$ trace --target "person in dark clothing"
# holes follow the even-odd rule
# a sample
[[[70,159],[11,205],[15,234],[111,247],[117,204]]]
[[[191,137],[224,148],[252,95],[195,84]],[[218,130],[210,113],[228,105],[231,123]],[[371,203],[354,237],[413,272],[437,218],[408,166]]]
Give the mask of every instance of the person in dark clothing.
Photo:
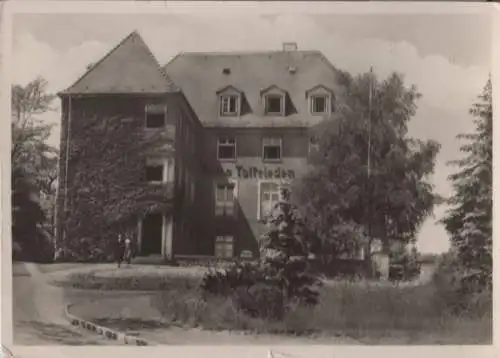
[[[118,268],[120,268],[122,262],[124,261],[126,248],[125,240],[122,234],[118,234],[118,238],[116,248],[116,257]]]

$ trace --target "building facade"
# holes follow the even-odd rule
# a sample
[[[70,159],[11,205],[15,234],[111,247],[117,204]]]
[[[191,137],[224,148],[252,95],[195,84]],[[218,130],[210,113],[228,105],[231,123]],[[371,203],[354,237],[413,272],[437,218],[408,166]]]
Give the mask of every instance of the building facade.
[[[308,170],[310,154],[318,147],[313,128],[333,114],[343,94],[338,72],[319,51],[298,51],[296,44],[285,44],[281,50],[255,53],[181,53],[161,68],[139,34],[134,32],[91,68],[72,86],[59,94],[63,104],[58,203],[57,240],[66,240],[68,236],[67,222],[71,215],[67,209],[71,194],[67,187],[73,188],[70,151],[65,151],[75,139],[75,122],[85,123],[85,116],[123,115],[130,117],[137,123],[137,128],[145,133],[164,132],[164,149],[149,154],[142,169],[144,185],[171,186],[171,195],[160,199],[161,203],[151,210],[138,209],[136,234],[140,256],[158,255],[168,259],[186,256],[213,256],[226,259],[237,257],[249,258],[258,255],[258,239],[265,229],[263,220],[280,197],[281,189],[291,184]]]

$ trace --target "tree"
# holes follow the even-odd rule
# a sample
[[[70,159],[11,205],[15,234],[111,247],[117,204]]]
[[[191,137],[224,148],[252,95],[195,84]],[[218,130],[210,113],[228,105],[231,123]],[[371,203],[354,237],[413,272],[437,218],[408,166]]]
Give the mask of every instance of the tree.
[[[312,169],[297,185],[298,202],[305,215],[308,228],[317,233],[322,243],[322,253],[337,256],[346,253],[352,253],[360,246],[371,247],[370,242],[374,236],[383,241],[385,252],[389,252],[391,242],[395,240],[406,244],[414,241],[421,224],[431,213],[436,199],[429,177],[433,172],[435,159],[440,147],[435,141],[424,141],[408,137],[408,123],[417,111],[416,101],[421,97],[414,86],[406,87],[402,76],[394,73],[381,82],[371,72],[354,78],[344,72],[340,78],[346,89],[344,96],[337,99],[336,114],[316,127],[319,144],[319,149],[312,159]]]
[[[309,260],[314,237],[308,230],[297,207],[291,202],[289,191],[284,191],[282,199],[276,205],[267,219],[269,230],[261,239],[261,255],[258,261],[250,262],[236,262],[223,271],[212,270],[205,274],[201,286],[204,292],[219,295],[232,296],[237,308],[251,316],[278,320],[283,319],[286,312],[298,305],[315,305],[318,301],[320,280],[310,269]]]
[[[449,177],[453,183],[454,195],[448,202],[452,207],[442,221],[451,237],[452,248],[455,253],[461,277],[461,289],[468,291],[473,291],[486,289],[491,290],[492,282],[492,165],[493,150],[492,145],[493,140],[492,123],[492,85],[490,78],[479,96],[479,101],[472,106],[470,113],[474,118],[475,132],[471,134],[462,134],[457,137],[468,142],[459,148],[465,154],[465,158],[450,163],[460,168],[458,172]]]
[[[317,304],[318,294],[316,288],[320,282],[316,276],[310,272],[309,265],[310,250],[314,240],[314,235],[308,231],[298,209],[290,200],[290,192],[285,189],[282,194],[283,198],[277,204],[267,221],[270,230],[262,238],[262,252],[261,259],[265,274],[269,282],[279,287],[282,293],[284,305],[288,305],[295,302],[313,305]]]
[[[56,171],[57,165],[56,149],[45,143],[52,130],[52,125],[43,124],[36,116],[51,110],[50,105],[54,98],[52,94],[47,94],[47,83],[43,78],[38,78],[24,86],[16,85],[12,86],[12,116],[11,120],[12,138],[11,156],[12,174],[12,230],[14,246],[21,250],[21,258],[28,259],[37,259],[44,247],[51,246],[50,239],[52,232],[52,213],[54,208]]]

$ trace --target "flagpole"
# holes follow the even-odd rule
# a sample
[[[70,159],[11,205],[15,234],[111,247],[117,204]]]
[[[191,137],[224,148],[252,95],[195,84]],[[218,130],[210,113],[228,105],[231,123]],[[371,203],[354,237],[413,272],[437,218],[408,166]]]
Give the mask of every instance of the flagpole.
[[[372,132],[371,134],[372,118],[372,103],[373,71],[373,67],[370,67],[369,88],[369,93],[368,114],[368,139],[367,160],[367,165],[368,179],[370,178],[371,174],[371,138]]]
[[[367,168],[368,208],[368,245],[369,261],[371,264],[371,256],[372,234],[372,193],[373,189],[370,181],[371,177],[371,162],[372,132],[372,114],[373,80],[373,68],[371,65],[369,75],[369,87],[368,110],[368,134],[367,157]],[[370,263],[370,273],[373,274],[373,271]]]

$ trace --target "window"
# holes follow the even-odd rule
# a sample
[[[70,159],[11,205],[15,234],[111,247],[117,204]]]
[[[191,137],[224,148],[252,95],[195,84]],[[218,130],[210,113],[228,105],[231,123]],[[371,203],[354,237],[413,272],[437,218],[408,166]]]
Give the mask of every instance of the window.
[[[168,176],[169,172],[168,172],[170,164],[170,159],[152,158],[148,158],[146,164],[145,171],[146,181],[153,183],[163,183],[168,181]]]
[[[237,95],[221,95],[220,98],[220,115],[225,116],[237,115],[238,113],[239,96]]]
[[[145,109],[146,115],[146,128],[161,128],[165,126],[166,118],[166,105],[147,105]]]
[[[275,182],[260,182],[260,201],[259,206],[258,219],[260,220],[264,219],[270,215],[274,209],[276,205],[280,200],[282,196],[282,191],[285,187],[279,183]]]
[[[324,95],[316,95],[311,97],[311,112],[314,114],[320,114],[327,113],[328,111],[328,96]]]
[[[235,208],[236,187],[236,183],[217,183],[215,190],[215,216],[233,216],[235,211],[234,206]]]
[[[319,137],[315,136],[311,136],[309,139],[309,154],[311,154],[318,151],[319,149]]]
[[[218,258],[223,258],[227,259],[229,258],[233,258],[234,252],[234,237],[232,236],[217,236],[215,242],[215,256]]]
[[[218,149],[217,151],[219,160],[235,160],[236,158],[236,143],[235,138],[219,138],[218,141]]]
[[[266,137],[264,138],[263,139],[263,160],[266,161],[277,161],[281,160],[282,150],[282,139],[278,137]]]
[[[265,110],[266,114],[283,114],[283,102],[284,96],[282,95],[267,95],[265,98]]]

